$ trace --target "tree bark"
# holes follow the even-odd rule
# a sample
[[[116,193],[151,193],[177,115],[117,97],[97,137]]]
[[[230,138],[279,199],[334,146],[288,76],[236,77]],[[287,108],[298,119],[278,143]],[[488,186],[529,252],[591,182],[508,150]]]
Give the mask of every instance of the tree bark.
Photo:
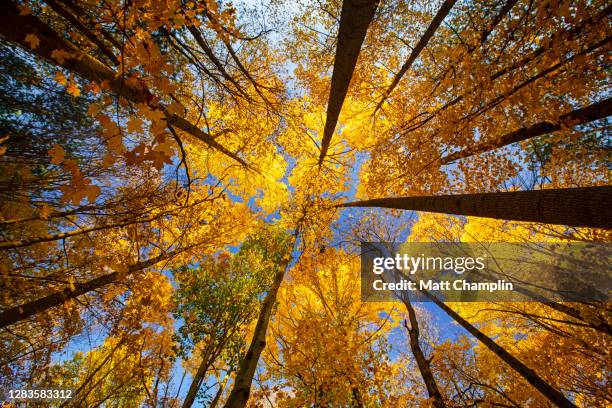
[[[183,402],[182,408],[190,408],[193,404],[197,395],[197,393],[200,388],[205,375],[209,368],[211,363],[210,358],[213,348],[213,343],[207,344],[207,346],[203,355],[202,360],[198,369],[194,377],[187,394]]]
[[[100,83],[107,81],[111,90],[119,96],[121,96],[134,103],[144,103],[154,108],[162,110],[169,124],[173,125],[244,165],[249,167],[245,161],[215,141],[213,136],[205,132],[186,120],[176,115],[168,113],[164,106],[158,102],[143,82],[128,81],[121,75],[91,56],[84,53],[75,46],[65,40],[50,27],[32,15],[21,16],[15,2],[9,1],[0,3],[0,36],[11,42],[18,44],[27,51],[75,73],[86,80]],[[41,42],[33,49],[25,39],[28,34],[34,34]],[[52,53],[57,50],[66,51],[69,55],[62,61],[52,57]]]
[[[525,66],[538,58],[551,48],[555,38],[560,38],[565,37],[563,41],[573,41],[584,31],[590,26],[594,26],[601,23],[601,21],[607,19],[612,10],[612,5],[607,7],[595,16],[590,16],[584,20],[578,25],[569,30],[562,29],[553,33],[544,41],[545,45],[538,48],[523,58],[513,64],[498,71],[491,75],[488,79],[492,82],[507,74]],[[429,114],[425,111],[405,122],[411,123],[420,116],[427,114],[427,117],[415,125],[403,126],[402,135],[411,132],[430,121],[434,117],[449,107],[454,105],[463,100],[464,95],[460,95]]]
[[[394,78],[390,86],[386,90],[381,100],[375,108],[375,113],[380,109],[388,97],[398,84],[404,75],[410,68],[423,49],[424,49],[454,5],[457,0],[445,0],[428,27],[422,37],[421,37],[408,58]]]
[[[415,311],[410,301],[406,296],[402,296],[402,300],[407,310],[410,323],[409,326],[405,320],[404,325],[409,335],[411,351],[416,360],[417,366],[425,384],[429,398],[432,399],[433,406],[436,408],[446,408],[446,405],[440,392],[431,368],[430,361],[425,356],[420,346],[419,342],[420,334],[418,322]]]
[[[575,110],[560,116],[558,120],[554,122],[546,121],[540,122],[528,127],[524,127],[501,136],[499,139],[492,142],[480,144],[462,151],[454,153],[442,158],[440,162],[443,165],[449,164],[460,159],[488,151],[500,148],[510,144],[518,142],[549,133],[560,130],[564,127],[570,127],[589,123],[612,115],[612,97],[580,109]]]
[[[338,207],[376,207],[441,213],[518,221],[534,222],[582,227],[612,229],[612,186],[597,186],[591,187],[536,190],[472,194],[466,194],[412,197],[397,197],[373,199],[346,203],[338,205]]]
[[[251,342],[247,351],[240,364],[239,370],[236,375],[233,387],[224,406],[226,408],[242,408],[246,406],[249,398],[253,379],[261,354],[265,347],[267,330],[280,286],[283,280],[291,258],[288,253],[282,262],[270,288],[263,301]],[[295,245],[299,231],[299,226],[292,235],[291,248]]]
[[[91,291],[98,289],[122,279],[126,276],[142,270],[164,260],[168,259],[180,251],[176,250],[158,256],[148,260],[139,262],[128,267],[128,271],[124,273],[116,272],[100,276],[83,283],[74,283],[74,289],[69,288],[21,305],[4,310],[0,315],[0,329],[8,326],[67,302]]]
[[[433,295],[424,289],[419,291],[432,301],[454,320],[476,338],[490,350],[505,362],[550,401],[559,407],[564,408],[577,408],[577,406],[570,401],[559,391],[549,384],[534,371],[526,366],[519,360],[491,339]]]
[[[235,86],[238,92],[246,98],[248,98],[248,96],[242,88],[232,76],[228,73],[223,65],[219,59],[215,56],[213,51],[210,47],[206,42],[198,28],[191,25],[187,27],[187,28],[203,51],[224,78]]]
[[[116,66],[119,65],[119,62],[111,50],[104,44],[102,40],[97,37],[96,34],[91,31],[76,17],[67,10],[62,7],[62,5],[55,0],[45,0],[46,3],[57,13],[73,25],[90,41],[97,46],[100,51]]]
[[[328,150],[338,119],[355,67],[367,30],[374,16],[379,0],[343,0],[335,58],[325,124],[319,159],[319,165],[323,162]]]
[[[525,287],[520,282],[515,282],[514,289],[518,292],[523,294],[541,303],[550,308],[566,315],[582,322],[589,327],[602,333],[612,336],[612,326],[602,319],[582,313],[581,311],[563,303],[552,301],[537,293]],[[477,276],[482,277],[486,279],[497,278],[497,276],[492,274],[484,274],[479,271],[474,270],[473,273]],[[502,275],[502,277],[508,279],[512,282],[507,275]]]

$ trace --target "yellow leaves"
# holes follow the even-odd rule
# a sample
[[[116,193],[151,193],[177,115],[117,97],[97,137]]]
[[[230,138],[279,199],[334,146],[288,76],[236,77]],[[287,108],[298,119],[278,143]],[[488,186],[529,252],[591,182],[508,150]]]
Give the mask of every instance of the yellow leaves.
[[[168,310],[171,304],[172,287],[167,277],[161,274],[153,272],[149,272],[137,279],[138,284],[129,299],[128,304],[130,309],[135,308],[141,309],[137,311],[140,315],[140,320],[154,323],[164,324],[169,323]],[[143,305],[148,307],[142,308]]]
[[[77,84],[73,81],[71,81],[68,85],[66,89],[67,92],[71,95],[77,97],[81,95],[81,92]]]
[[[33,50],[34,50],[38,47],[40,43],[40,39],[34,34],[31,33],[27,35],[26,36],[24,41],[30,44],[30,48]]]
[[[68,279],[68,284],[71,291],[74,291],[76,289],[75,284],[75,280],[73,276],[70,276]]]
[[[58,71],[57,71],[54,77],[54,80],[61,85],[67,85],[67,79],[65,75],[62,72]]]
[[[65,60],[68,59],[73,58],[72,54],[62,49],[54,49],[51,54],[51,58],[58,62],[60,64],[64,64]]]

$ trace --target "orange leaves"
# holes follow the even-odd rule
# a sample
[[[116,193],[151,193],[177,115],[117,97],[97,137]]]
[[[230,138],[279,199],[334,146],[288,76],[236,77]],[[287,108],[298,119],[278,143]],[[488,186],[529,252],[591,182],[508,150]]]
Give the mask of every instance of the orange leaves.
[[[65,60],[68,59],[73,58],[72,54],[62,49],[54,49],[51,54],[51,58],[58,62],[60,64],[64,64]]]
[[[20,4],[16,7],[18,7],[20,16],[26,16],[31,14],[31,10],[28,4]]]
[[[67,159],[65,150],[59,144],[55,144],[48,152],[51,159],[51,163],[63,167],[71,176],[70,184],[60,186],[59,189],[63,194],[62,200],[65,202],[70,202],[75,205],[79,205],[84,198],[87,198],[90,203],[94,202],[100,193],[100,188],[92,183],[90,179],[83,176],[77,164],[76,160],[72,159]]]
[[[97,103],[91,103],[88,108],[87,113],[88,115],[92,117],[96,117],[100,110],[100,105]]]
[[[61,85],[67,85],[68,82],[66,77],[61,71],[57,71],[54,77],[54,80]]]
[[[66,89],[67,92],[71,95],[77,97],[81,95],[81,92],[79,88],[75,82],[73,81],[71,81],[68,85]]]
[[[51,158],[51,163],[58,165],[59,165],[63,162],[65,155],[65,151],[60,145],[56,144],[53,145],[53,146],[48,152]]]
[[[34,34],[27,34],[25,38],[25,42],[27,42],[30,44],[30,48],[34,50],[39,47],[40,42],[39,38]]]
[[[67,78],[62,71],[57,71],[52,79],[56,82],[61,85],[66,86],[66,92],[72,96],[77,97],[81,95],[81,91],[73,75]]]
[[[175,101],[169,105],[168,104],[167,109],[170,114],[174,114],[181,117],[185,115],[186,111],[185,107],[180,103]]]
[[[5,146],[0,146],[0,156],[4,155],[6,153],[7,147]],[[0,137],[0,145],[9,139],[9,136],[3,136],[5,137]]]
[[[47,204],[43,204],[39,211],[39,215],[41,219],[45,220],[49,218],[51,214],[51,210],[49,206]]]
[[[124,149],[121,132],[119,127],[110,117],[105,114],[98,115],[98,120],[102,128],[102,134],[104,138],[104,142],[111,153],[120,154],[124,151]]]
[[[143,120],[136,116],[132,116],[128,121],[127,124],[127,128],[128,132],[142,132]]]

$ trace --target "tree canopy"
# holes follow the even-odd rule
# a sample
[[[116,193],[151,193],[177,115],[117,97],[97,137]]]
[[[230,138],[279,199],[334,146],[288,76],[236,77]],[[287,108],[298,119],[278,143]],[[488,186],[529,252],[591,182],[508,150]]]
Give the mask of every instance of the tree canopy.
[[[73,390],[72,399],[48,402],[53,406],[120,407],[549,407],[591,407],[612,405],[610,388],[612,319],[608,302],[444,302],[425,292],[430,301],[367,302],[361,297],[359,251],[362,242],[512,242],[609,243],[612,238],[610,151],[612,5],[602,0],[443,0],[257,0],[4,0],[0,12],[0,399],[11,389],[65,387]]]

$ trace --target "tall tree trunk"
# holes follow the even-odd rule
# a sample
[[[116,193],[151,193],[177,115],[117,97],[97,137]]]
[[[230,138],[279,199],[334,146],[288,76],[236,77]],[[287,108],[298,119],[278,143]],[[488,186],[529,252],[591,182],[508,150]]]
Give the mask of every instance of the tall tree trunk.
[[[175,250],[158,256],[148,260],[139,262],[128,267],[128,271],[124,273],[116,272],[100,276],[83,283],[75,283],[73,288],[69,288],[30,302],[7,309],[0,314],[0,329],[13,324],[62,304],[70,300],[92,291],[121,280],[126,276],[152,266],[177,254],[180,250]]]
[[[563,38],[563,41],[573,41],[590,26],[594,26],[605,22],[612,11],[612,5],[610,5],[596,15],[587,18],[569,30],[561,29],[549,35],[542,43],[546,44],[536,49],[526,56],[513,64],[502,69],[490,75],[489,80],[493,82],[505,75],[527,65],[548,51],[556,38]],[[448,108],[458,103],[464,99],[464,95],[460,95],[427,115],[427,117],[416,124],[408,125],[403,126],[402,135],[410,132],[429,122],[432,118]],[[428,114],[424,112],[409,119],[406,123],[410,124],[422,115]]]
[[[413,354],[427,390],[429,398],[432,399],[433,406],[436,408],[445,408],[446,405],[440,392],[431,368],[430,361],[425,356],[420,346],[419,342],[420,334],[418,322],[415,311],[410,301],[406,296],[402,296],[402,301],[407,309],[410,325],[404,320],[404,325],[408,332],[410,341],[410,347]]]
[[[546,121],[540,122],[528,127],[524,127],[514,131],[504,134],[496,140],[491,142],[479,144],[470,148],[454,153],[442,158],[440,162],[443,166],[457,160],[488,151],[500,148],[510,144],[529,139],[538,136],[560,130],[564,127],[569,127],[576,126],[592,122],[612,115],[612,97],[580,109],[575,110],[560,116],[558,120],[554,122]]]
[[[599,186],[592,187],[535,190],[507,192],[429,196],[383,198],[352,202],[341,204],[337,207],[376,207],[441,213],[518,221],[522,221],[573,226],[612,229],[612,186]]]
[[[343,0],[336,51],[326,118],[319,160],[320,165],[326,156],[337,122],[354,70],[367,30],[374,16],[379,0]]]
[[[245,161],[221,145],[210,135],[188,121],[174,114],[169,114],[163,105],[154,101],[154,97],[144,83],[135,84],[125,80],[125,78],[96,59],[82,52],[74,45],[65,40],[49,26],[32,15],[20,15],[17,6],[14,2],[8,0],[0,3],[0,36],[7,40],[20,45],[27,51],[68,70],[87,80],[100,83],[107,80],[110,88],[115,93],[134,103],[144,103],[154,108],[162,110],[169,124],[173,125],[244,165],[248,167]],[[34,34],[41,42],[33,49],[25,39],[28,34]],[[58,50],[67,52],[69,56],[62,61],[52,57],[52,53]]]
[[[612,326],[606,322],[603,318],[584,313],[577,309],[563,303],[552,301],[541,295],[525,287],[519,282],[514,282],[514,290],[527,296],[539,302],[552,309],[571,317],[584,323],[591,328],[607,335],[612,336]],[[486,279],[496,279],[500,277],[492,274],[485,274],[479,271],[473,270],[474,275],[482,277]],[[512,279],[506,275],[502,275],[502,278],[509,279],[512,283]]]
[[[421,52],[426,46],[456,2],[456,0],[445,0],[429,25],[422,37],[421,37],[408,58],[394,78],[390,86],[386,90],[381,100],[375,108],[375,113],[379,110],[388,97],[398,84],[404,75],[410,68]]]
[[[211,363],[210,359],[214,345],[214,340],[207,345],[202,357],[202,360],[196,373],[193,379],[187,394],[183,402],[182,408],[190,408],[194,402],[197,395],[197,393],[200,388],[205,375],[209,368]]]
[[[75,27],[89,40],[98,47],[98,48],[115,66],[119,65],[119,62],[113,53],[95,33],[90,30],[76,17],[67,10],[56,0],[45,0],[46,3],[57,13],[69,22]]]
[[[280,264],[278,271],[274,277],[273,282],[263,301],[254,332],[248,349],[240,364],[239,370],[236,375],[232,389],[225,404],[225,408],[241,408],[245,407],[250,395],[252,382],[261,354],[265,347],[267,330],[279,289],[289,265],[291,258],[288,253]],[[294,248],[299,232],[299,225],[293,233],[290,248]]]
[[[209,408],[216,408],[220,400],[224,390],[225,389],[226,381],[222,382],[224,383],[219,384],[219,388],[212,401]],[[227,375],[229,376],[229,372]]]
[[[449,316],[476,338],[491,351],[505,362],[550,401],[558,406],[562,408],[577,408],[577,406],[570,401],[559,391],[550,385],[533,370],[524,365],[523,363],[491,339],[433,295],[424,289],[419,291],[428,298],[444,311]]]

